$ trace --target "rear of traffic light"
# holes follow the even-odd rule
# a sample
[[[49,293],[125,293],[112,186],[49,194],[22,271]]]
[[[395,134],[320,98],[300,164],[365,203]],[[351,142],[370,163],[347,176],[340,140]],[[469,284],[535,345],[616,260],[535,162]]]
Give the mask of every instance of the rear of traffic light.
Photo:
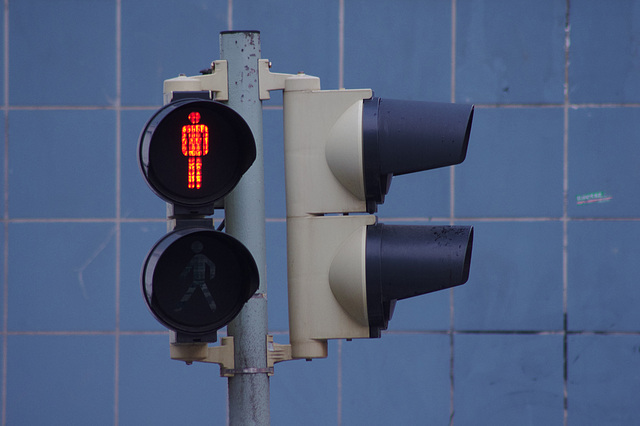
[[[370,89],[358,90],[322,91],[317,77],[299,75],[285,80],[284,104],[285,172],[286,177],[289,304],[290,334],[293,358],[327,357],[327,339],[379,337],[392,317],[395,301],[463,284],[468,280],[473,234],[472,227],[448,226],[406,226],[378,224],[374,213],[387,195],[393,176],[458,164],[465,160],[473,114],[473,106],[464,105],[388,100],[373,97]]]

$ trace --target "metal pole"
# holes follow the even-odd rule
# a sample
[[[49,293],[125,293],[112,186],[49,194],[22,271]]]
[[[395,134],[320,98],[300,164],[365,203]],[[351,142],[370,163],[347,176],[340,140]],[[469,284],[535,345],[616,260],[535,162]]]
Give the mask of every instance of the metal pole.
[[[247,303],[239,315],[227,326],[228,334],[234,336],[235,376],[228,379],[229,404],[229,425],[270,425],[269,398],[269,381],[266,356],[267,352],[266,342],[267,328],[266,270],[264,188],[264,175],[262,107],[259,95],[258,62],[261,56],[259,31],[229,31],[220,33],[220,47],[221,59],[227,59],[229,95],[228,105],[241,114],[252,130],[256,144],[257,156],[254,164],[245,174],[234,190],[225,200],[225,217],[227,232],[241,241],[252,253],[259,269],[260,286],[257,292]]]

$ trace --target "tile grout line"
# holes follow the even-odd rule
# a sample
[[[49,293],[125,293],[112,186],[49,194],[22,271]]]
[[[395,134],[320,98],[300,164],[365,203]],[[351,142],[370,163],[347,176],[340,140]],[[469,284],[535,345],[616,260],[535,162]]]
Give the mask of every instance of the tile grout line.
[[[549,330],[521,329],[516,330],[506,329],[458,329],[452,333],[456,335],[565,335],[564,329]],[[37,330],[25,330],[23,331],[9,331],[5,334],[9,336],[100,336],[115,335],[116,331],[102,330],[51,330],[47,331]],[[640,331],[616,330],[567,330],[566,334],[570,336],[576,335],[589,336],[640,336]],[[385,330],[382,335],[394,335],[398,336],[403,335],[448,335],[452,332],[448,329],[436,329],[414,330]],[[122,336],[134,336],[165,335],[169,337],[169,330],[139,330],[121,331],[118,332]],[[270,330],[270,333],[276,335],[288,335],[288,329],[283,330]],[[336,343],[345,339],[337,339]]]
[[[106,110],[114,110],[119,109],[123,111],[127,110],[130,111],[156,111],[161,105],[150,105],[146,106],[142,105],[136,106],[120,106],[116,107],[114,103],[109,105],[25,105],[1,106],[0,109],[12,111],[83,111]]]
[[[339,0],[338,7],[338,62],[339,88],[344,88],[344,45],[345,7],[344,0]],[[337,358],[337,391],[336,389],[337,397],[337,408],[336,416],[337,426],[342,426],[343,390],[343,362],[342,340],[339,338],[337,347],[338,351]]]
[[[449,289],[449,348],[450,352],[449,365],[450,400],[449,415],[449,426],[454,425],[455,404],[455,400],[454,396],[455,386],[454,367],[455,363],[455,340],[454,305],[454,293],[453,289]],[[456,0],[451,0],[451,71],[450,102],[455,102],[456,74],[456,46],[457,40],[456,35],[457,29],[456,25],[457,19],[457,4]],[[452,225],[455,221],[455,167],[450,167],[450,213],[449,224]]]
[[[32,331],[27,330],[23,331],[10,331],[5,334],[12,336],[95,336],[116,335],[116,331],[104,330],[66,330]],[[160,335],[165,335],[169,336],[169,331],[153,331],[147,330],[145,331],[118,331],[117,334],[131,336]]]
[[[115,102],[116,126],[115,133],[116,131],[116,169],[115,173],[116,177],[116,196],[115,205],[116,211],[115,234],[115,313],[114,378],[114,425],[118,426],[119,422],[119,412],[120,346],[120,307],[121,273],[121,192],[122,185],[121,183],[122,129],[121,105],[122,87],[122,0],[115,0],[116,9],[115,13],[116,71],[116,98]]]
[[[337,394],[336,403],[337,401],[337,412],[336,414],[337,426],[342,426],[342,401],[343,393],[342,395],[343,364],[342,360],[343,354],[343,339],[338,339],[337,342]]]
[[[339,78],[338,87],[343,90],[344,86],[344,32],[345,20],[344,0],[339,0],[338,27],[338,65],[339,69],[338,72]]]
[[[568,422],[568,224],[569,220],[568,215],[568,197],[569,181],[568,174],[569,120],[569,63],[570,29],[570,0],[566,0],[564,44],[564,97],[563,120],[563,190],[562,245],[562,275],[563,297],[563,425],[567,426]]]
[[[468,221],[487,223],[514,223],[557,222],[636,222],[640,221],[640,217],[539,217],[457,217],[453,218],[449,217],[393,217],[379,217],[381,222],[452,222],[470,222]],[[123,218],[109,217],[107,218],[26,218],[0,219],[0,221],[7,224],[44,223],[144,223],[166,223],[166,218],[159,218],[155,217],[145,218]],[[272,223],[282,223],[286,222],[286,218],[272,217],[268,217],[265,222]]]
[[[548,109],[550,108],[563,109],[568,106],[568,108],[574,110],[590,108],[590,109],[609,108],[640,108],[640,103],[578,103],[574,104],[554,103],[544,104],[540,103],[524,104],[513,103],[495,104],[490,104],[474,103],[475,109]],[[12,105],[0,105],[0,110],[19,111],[63,111],[115,110],[115,105]],[[156,111],[161,105],[134,105],[130,106],[120,106],[119,109],[123,111]],[[283,105],[264,105],[262,110],[283,110]]]
[[[4,13],[3,20],[4,28],[3,32],[4,40],[3,46],[4,72],[3,84],[4,94],[3,105],[5,106],[4,117],[4,154],[3,193],[4,207],[3,216],[5,220],[3,227],[4,236],[3,241],[4,258],[3,263],[3,316],[2,357],[2,418],[1,422],[3,426],[7,424],[7,401],[8,349],[8,291],[9,247],[8,243],[9,237],[9,211],[8,207],[9,181],[9,84],[9,0],[4,0]]]

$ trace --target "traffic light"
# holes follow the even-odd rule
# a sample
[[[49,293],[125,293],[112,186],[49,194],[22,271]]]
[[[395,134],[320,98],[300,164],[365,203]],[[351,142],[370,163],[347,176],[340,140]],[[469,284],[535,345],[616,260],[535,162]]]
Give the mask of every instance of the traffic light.
[[[215,202],[220,200],[232,190],[254,161],[256,156],[255,144],[251,130],[243,118],[228,106],[214,101],[188,98],[175,101],[163,107],[153,115],[146,125],[140,138],[138,154],[140,168],[148,185],[159,197],[174,205],[176,214],[201,215],[212,215]]]
[[[472,105],[390,100],[374,97],[371,90],[320,90],[319,78],[300,74],[285,80],[284,99],[285,172],[287,207],[287,237],[290,335],[293,358],[327,357],[327,339],[379,337],[393,315],[395,301],[463,284],[468,280],[474,228],[461,226],[420,226],[379,224],[374,214],[389,190],[393,176],[458,164],[465,160],[474,109]]]
[[[258,288],[259,278],[257,266],[249,250],[235,238],[213,228],[213,219],[207,218],[235,186],[257,157],[255,143],[250,127],[241,116],[225,104],[207,99],[209,92],[174,93],[174,100],[156,112],[145,125],[138,144],[139,165],[146,182],[156,195],[172,205],[170,217],[175,225],[174,229],[155,244],[144,261],[141,278],[144,300],[154,317],[166,327],[175,332],[175,343],[216,342],[217,331],[232,320]]]

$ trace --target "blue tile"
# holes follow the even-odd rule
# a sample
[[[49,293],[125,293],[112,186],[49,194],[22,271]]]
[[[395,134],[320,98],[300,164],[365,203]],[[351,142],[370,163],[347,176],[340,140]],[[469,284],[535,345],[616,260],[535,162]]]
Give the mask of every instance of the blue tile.
[[[5,227],[0,227],[0,256],[2,256],[2,259],[5,259]],[[5,329],[4,308],[5,307],[4,300],[4,290],[0,296],[0,314],[4,318],[0,321],[0,325]],[[6,281],[5,276],[5,261],[0,266],[0,273],[3,278],[0,281],[4,289]]]
[[[143,263],[147,255],[156,242],[166,234],[166,224],[162,222],[135,222],[131,223],[122,223],[121,228],[120,288],[120,330],[141,331],[145,330],[162,331],[166,329],[155,320],[144,302],[141,286],[141,272]]]
[[[598,109],[586,108],[570,111],[569,120],[569,177],[568,214],[573,217],[638,217],[640,210],[640,199],[638,195],[637,183],[640,179],[640,146],[636,143],[640,130],[640,108],[606,108]]]
[[[562,425],[564,413],[563,404],[563,338],[559,335],[456,335],[454,343],[455,358],[454,367],[454,424],[467,425]]]
[[[342,424],[432,424],[443,425],[449,423],[450,413],[450,341],[448,335],[400,335],[384,334],[381,339],[356,340],[342,344]]]
[[[0,41],[2,44],[2,48],[0,48],[0,52],[2,52],[2,58],[0,58],[0,67],[2,67],[2,70],[0,72],[0,79],[1,77],[3,82],[4,80],[5,75],[4,68],[5,70],[4,61],[5,39],[4,34],[4,30],[0,36]],[[4,83],[0,89],[0,99],[4,99]],[[0,18],[4,23],[4,18],[5,14],[4,7],[0,12]]]
[[[0,139],[3,143],[3,147],[6,147],[7,138],[5,130],[5,119],[0,120],[0,135],[2,135]],[[2,149],[0,153],[0,171],[3,177],[5,176],[4,169],[5,171],[5,149]],[[0,211],[2,211],[4,217],[5,207],[5,192],[6,191],[2,190],[3,195],[0,199]],[[4,186],[4,178],[3,179],[3,188]]]
[[[564,102],[565,36],[564,31],[566,10],[564,1],[552,0],[535,1],[525,0],[512,1],[507,4],[499,0],[490,1],[457,3],[456,88],[456,101],[461,102],[490,103],[560,103]]]
[[[562,217],[563,199],[563,131],[564,127],[563,112],[562,108],[548,108],[484,109],[476,108],[466,160],[456,168],[455,185],[455,215],[459,217],[476,217],[480,216],[499,217]]]
[[[570,39],[569,95],[571,103],[616,102],[640,102],[640,61],[638,57],[638,40],[640,36],[640,4],[638,0],[607,2],[590,0],[571,3],[570,16]]]
[[[116,100],[116,5],[114,1],[96,0],[77,2],[53,2],[46,0],[23,0],[11,4],[10,11],[9,40],[10,104],[15,105],[113,105]]]
[[[640,327],[640,313],[637,307],[640,303],[640,289],[637,284],[637,278],[640,274],[640,265],[637,261],[640,255],[637,242],[637,234],[640,230],[640,222],[611,222],[601,221],[575,222],[568,223],[568,323],[571,330],[599,330],[638,331]]]
[[[359,0],[345,2],[344,31],[344,84],[346,88],[372,88],[377,96],[398,99],[449,101],[451,97],[451,7],[449,2],[435,1],[418,2],[407,0],[388,2]]]
[[[455,328],[459,330],[559,330],[563,328],[562,222],[548,222],[474,223],[474,243],[469,282],[455,289]]]
[[[432,330],[448,330],[450,322],[450,293],[447,289],[441,291],[397,301],[392,318],[389,322],[388,331],[393,332]]]
[[[336,342],[330,342],[328,359],[316,359],[311,362],[300,360],[283,362],[275,365],[275,373],[270,380],[271,388],[270,392],[271,402],[271,424],[278,425],[316,425],[320,426],[337,424],[338,386],[338,354],[336,350],[337,346]],[[276,336],[276,343],[289,343],[281,339]]]
[[[263,141],[264,145],[265,177],[265,213],[267,218],[282,218],[286,217],[286,198],[285,185],[284,162],[283,123],[283,110],[264,109],[263,111],[264,137]]]
[[[12,218],[31,218],[46,217],[67,218],[90,217],[115,217],[115,115],[113,111],[79,111],[49,110],[27,111],[10,111],[9,118],[10,129],[9,142],[9,213]]]
[[[115,251],[116,229],[114,223],[16,223],[9,226],[8,236],[9,286],[8,299],[10,310],[8,317],[8,329],[12,331],[95,330],[113,330],[115,326]]]
[[[212,61],[219,58],[219,32],[227,29],[227,0],[202,1],[198,0],[182,0],[178,6],[173,0],[137,0],[135,1],[122,1],[122,105],[162,105],[163,80],[176,77],[182,72],[190,76],[198,75],[199,71],[209,67]]]
[[[567,392],[568,402],[567,425],[574,426],[590,424],[607,425],[625,425],[640,424],[640,407],[637,403],[637,397],[640,392],[640,364],[637,360],[640,356],[640,340],[639,336],[609,335],[573,335],[568,337],[568,375]]]
[[[450,197],[451,191],[450,168],[446,167],[440,169],[392,177],[390,189],[383,204],[378,206],[378,213],[380,217],[393,218],[405,218],[409,217],[422,218],[432,218],[436,217],[443,218],[450,217]]]
[[[147,121],[154,114],[156,110],[143,111],[122,111],[121,121],[121,216],[125,218],[166,218],[166,203],[156,195],[152,191],[146,183],[139,167],[138,160],[138,143],[140,135]]]
[[[268,302],[269,331],[285,331],[289,330],[288,315],[287,257],[286,222],[266,222],[266,261],[267,259],[266,271]]]
[[[7,389],[7,401],[6,423],[11,424],[35,425],[40,424],[80,425],[84,424],[103,425],[114,424],[114,385],[115,345],[113,336],[70,336],[66,335],[48,336],[19,335],[7,337]]]
[[[163,425],[190,424],[226,424],[227,414],[227,379],[219,377],[219,367],[214,364],[196,363],[186,366],[184,362],[169,359],[169,335],[125,335],[120,337],[119,388],[119,425],[140,425],[144,424]]]
[[[338,89],[338,1],[306,2],[303,8],[286,0],[278,0],[266,2],[257,2],[249,0],[234,0],[233,5],[233,29],[242,30],[259,30],[260,34],[262,58],[268,58],[273,64],[273,72],[294,74],[300,71],[320,77],[323,89]],[[281,98],[277,93],[271,92],[274,101]]]

